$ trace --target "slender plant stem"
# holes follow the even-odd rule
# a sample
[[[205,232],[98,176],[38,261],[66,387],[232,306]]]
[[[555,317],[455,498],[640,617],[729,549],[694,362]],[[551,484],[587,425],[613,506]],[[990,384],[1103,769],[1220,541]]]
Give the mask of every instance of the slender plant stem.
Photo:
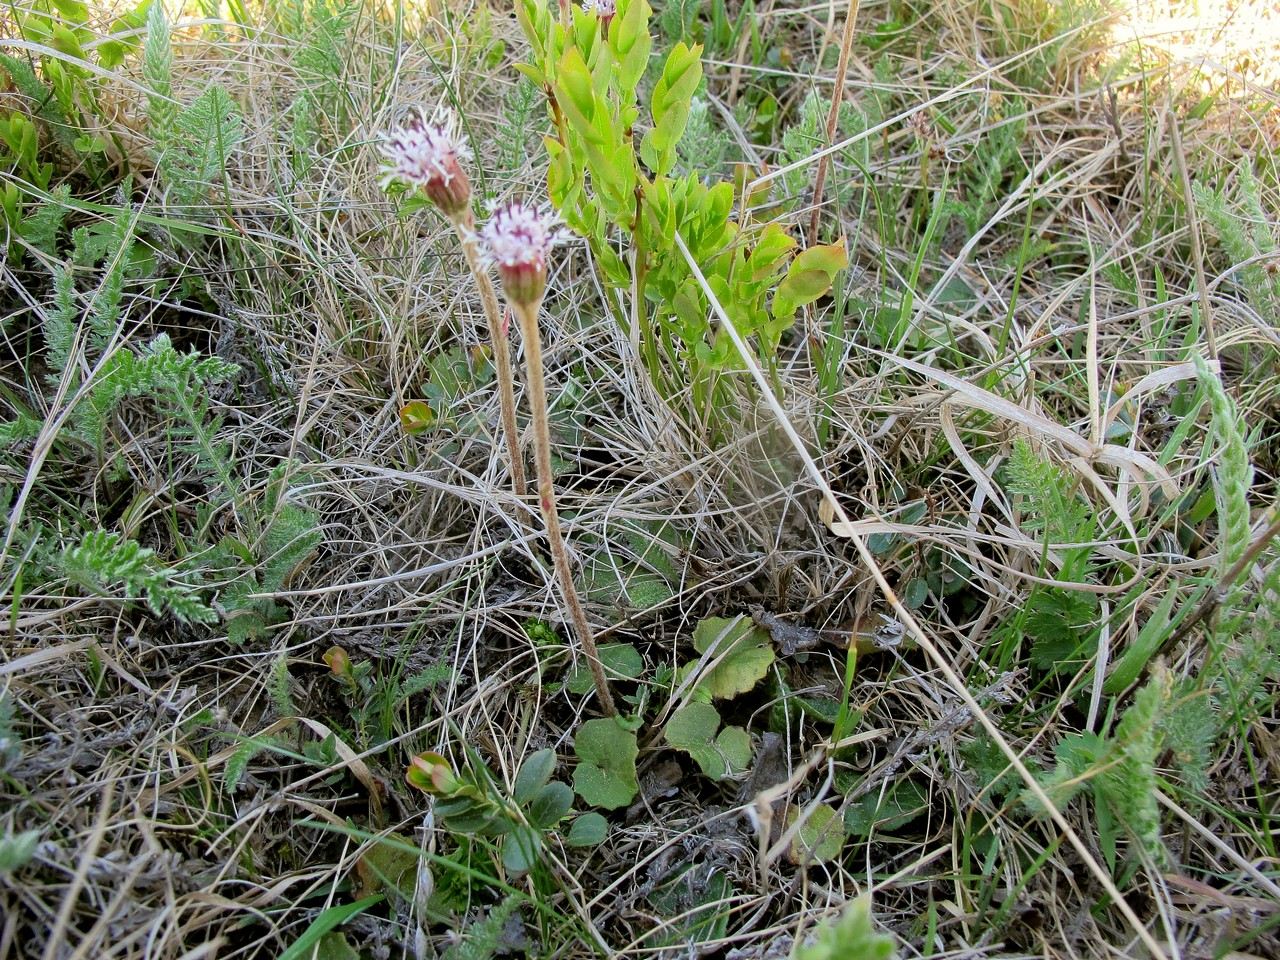
[[[617,712],[593,635],[576,590],[559,522],[553,487],[550,451],[550,436],[538,318],[539,304],[513,304],[512,308],[520,321],[527,374],[527,391],[530,402],[535,443],[535,462],[539,503],[547,530],[549,544],[564,599],[574,631],[588,660],[602,710],[608,716],[614,716]]]
[[[832,100],[827,120],[826,135],[823,146],[828,147],[834,143],[839,116],[839,110],[844,98],[844,89],[859,3],[855,0],[851,0],[846,13],[846,19],[843,27],[840,52],[832,95]],[[819,158],[815,173],[813,204],[809,229],[809,243],[812,247],[817,242],[825,181],[830,155],[824,152]]]
[[[473,224],[460,219],[454,222],[466,260],[474,276],[486,316],[496,375],[498,382],[502,426],[509,459],[513,488],[517,497],[524,498],[527,494],[527,481],[519,444],[519,437],[515,412],[514,379],[511,362],[509,342],[495,290],[488,273],[482,266]]]

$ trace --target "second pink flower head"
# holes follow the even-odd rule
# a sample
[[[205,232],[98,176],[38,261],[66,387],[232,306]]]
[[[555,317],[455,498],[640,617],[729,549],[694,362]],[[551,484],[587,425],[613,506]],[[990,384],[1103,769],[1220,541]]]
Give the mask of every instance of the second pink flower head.
[[[536,306],[540,303],[546,284],[548,255],[552,247],[570,235],[558,227],[559,221],[549,209],[514,200],[496,208],[481,233],[488,257],[496,265],[507,299],[516,305]]]

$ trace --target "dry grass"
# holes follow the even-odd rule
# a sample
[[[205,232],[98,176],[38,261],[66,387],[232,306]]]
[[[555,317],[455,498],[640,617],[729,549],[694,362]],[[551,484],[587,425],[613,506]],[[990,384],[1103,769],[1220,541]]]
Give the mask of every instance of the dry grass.
[[[597,273],[581,243],[560,257],[544,313],[549,388],[561,400],[559,503],[578,559],[608,563],[603,547],[666,524],[680,539],[673,596],[654,611],[594,599],[587,612],[605,640],[635,643],[655,671],[688,662],[695,622],[760,606],[821,632],[818,648],[783,662],[789,696],[766,684],[734,706],[736,720],[760,736],[784,712],[772,778],[711,784],[642,728],[641,797],[588,853],[553,844],[537,877],[508,881],[536,904],[520,914],[530,955],[783,957],[823,914],[867,890],[907,956],[1143,956],[1137,934],[1054,824],[1030,817],[1014,790],[991,783],[1004,758],[976,762],[992,722],[1030,768],[1047,767],[1066,733],[1098,727],[1091,659],[1064,676],[995,657],[1035,585],[1053,581],[1056,562],[998,472],[1018,436],[1065,470],[1097,516],[1096,557],[1127,573],[1089,584],[1109,620],[1100,656],[1120,657],[1168,590],[1185,605],[1218,566],[1215,521],[1158,499],[1156,478],[1189,492],[1212,489],[1207,412],[1174,445],[1173,399],[1186,331],[1210,323],[1225,379],[1254,435],[1252,505],[1261,530],[1275,499],[1278,331],[1245,297],[1210,229],[1186,205],[1181,166],[1198,182],[1231,182],[1240,157],[1266,157],[1265,208],[1275,217],[1277,16],[1266,3],[1203,4],[1156,23],[1145,4],[1128,20],[1144,43],[1120,56],[1132,33],[1089,18],[1031,44],[1004,17],[1042,4],[969,1],[952,5],[861,4],[859,36],[897,18],[912,36],[884,48],[892,80],[876,79],[876,52],[856,44],[848,96],[863,104],[877,91],[891,107],[864,171],[834,163],[831,184],[875,191],[874,212],[840,211],[854,263],[837,391],[824,396],[814,354],[799,340],[784,361],[785,412],[811,445],[820,419],[830,432],[816,463],[861,535],[897,535],[868,568],[848,539],[831,534],[818,491],[764,403],[719,447],[684,419],[687,397],[660,397],[606,305]],[[458,865],[494,876],[488,856],[466,860],[402,777],[412,752],[474,748],[508,784],[525,755],[549,745],[567,762],[575,728],[595,707],[559,689],[525,622],[561,620],[533,505],[513,498],[503,464],[496,392],[482,382],[461,387],[436,430],[410,438],[397,417],[448,349],[480,345],[485,323],[447,225],[426,214],[399,220],[378,185],[377,136],[413,105],[459,104],[491,195],[537,195],[544,175],[536,117],[521,167],[504,169],[503,116],[523,42],[504,10],[425,8],[400,36],[387,10],[359,6],[341,47],[342,71],[306,162],[290,141],[292,103],[319,82],[297,63],[298,39],[277,26],[255,36],[191,26],[179,33],[175,97],[184,102],[218,82],[244,110],[246,136],[228,171],[230,190],[203,218],[219,235],[203,244],[157,246],[166,268],[199,277],[198,293],[129,288],[126,336],[140,344],[160,327],[242,366],[239,383],[213,397],[243,488],[232,503],[165,447],[162,427],[124,415],[111,434],[131,487],[87,459],[33,474],[30,444],[6,459],[0,483],[37,483],[25,521],[55,525],[67,510],[94,524],[122,524],[162,552],[177,550],[192,516],[210,507],[212,537],[243,535],[273,467],[289,463],[288,497],[319,515],[324,544],[274,597],[288,612],[259,641],[234,647],[221,626],[192,628],[61,580],[14,582],[19,557],[6,557],[0,719],[0,834],[40,831],[32,861],[0,879],[0,958],[279,957],[328,908],[357,899],[369,835],[387,832],[425,850],[417,880],[458,888]],[[1204,797],[1186,795],[1168,764],[1167,866],[1144,863],[1124,840],[1112,873],[1145,931],[1171,957],[1207,957],[1259,929],[1242,956],[1280,953],[1274,838],[1275,691],[1211,767]],[[1021,162],[972,236],[954,226],[927,250],[899,344],[877,334],[876,298],[906,289],[916,271],[921,158],[959,183],[997,126],[1022,122]],[[842,7],[760,4],[760,30],[790,61],[711,61],[709,93],[731,111],[766,89],[792,105],[834,70],[811,71],[814,56],[838,42]],[[799,867],[747,816],[760,788],[801,809],[904,803],[912,813],[850,838],[839,861]],[[453,918],[432,918],[394,895],[341,928],[366,957],[398,957],[446,947],[509,888],[478,882]],[[24,395],[49,263],[4,264],[4,396]],[[361,715],[320,659],[335,644],[388,681],[437,671],[436,683]],[[912,612],[985,716],[911,642],[883,643],[903,626],[876,580],[901,593],[932,574],[957,588]],[[150,176],[144,104],[123,84],[103,90],[139,192],[168,217]],[[794,698],[839,704],[851,637],[864,646],[851,695],[856,743],[833,749],[830,728]],[[1158,476],[1081,456],[1066,434],[1161,461]],[[1176,674],[1191,674],[1206,656],[1201,634],[1161,652]],[[1063,811],[1094,857],[1104,859],[1092,802]],[[685,916],[721,915],[723,931],[700,945],[682,944]],[[835,306],[808,318],[817,341]],[[1020,265],[1023,231],[1038,242]],[[767,161],[779,144],[753,144]]]

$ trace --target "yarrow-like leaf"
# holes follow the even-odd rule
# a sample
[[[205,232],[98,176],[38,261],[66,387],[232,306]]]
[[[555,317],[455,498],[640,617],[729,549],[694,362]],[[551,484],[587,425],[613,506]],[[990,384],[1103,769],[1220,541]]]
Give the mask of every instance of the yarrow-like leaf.
[[[570,237],[569,232],[558,228],[559,220],[547,206],[536,207],[522,201],[515,200],[497,208],[481,233],[488,260],[497,267],[507,298],[516,304],[537,305],[545,291],[547,258],[552,247]]]
[[[390,132],[381,150],[389,166],[383,178],[383,186],[398,182],[420,190],[448,216],[452,218],[467,211],[470,201],[470,183],[460,163],[471,158],[471,152],[456,132],[456,118],[451,114],[444,114],[430,122],[420,114]]]

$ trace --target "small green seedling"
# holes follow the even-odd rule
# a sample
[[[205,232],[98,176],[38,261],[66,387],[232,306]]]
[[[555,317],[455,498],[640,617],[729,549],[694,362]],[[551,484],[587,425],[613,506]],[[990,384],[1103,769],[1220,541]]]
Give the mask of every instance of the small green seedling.
[[[509,796],[500,791],[491,770],[475,756],[470,757],[471,771],[459,773],[439,753],[427,752],[412,758],[406,777],[411,785],[437,798],[436,815],[449,830],[459,833],[500,839],[502,865],[513,875],[529,871],[539,860],[546,835],[571,814],[573,791],[563,782],[551,780],[556,764],[555,752],[545,748],[530,755],[518,771]],[[572,846],[594,846],[604,839],[605,821],[598,813],[586,813],[576,817],[564,839]]]

